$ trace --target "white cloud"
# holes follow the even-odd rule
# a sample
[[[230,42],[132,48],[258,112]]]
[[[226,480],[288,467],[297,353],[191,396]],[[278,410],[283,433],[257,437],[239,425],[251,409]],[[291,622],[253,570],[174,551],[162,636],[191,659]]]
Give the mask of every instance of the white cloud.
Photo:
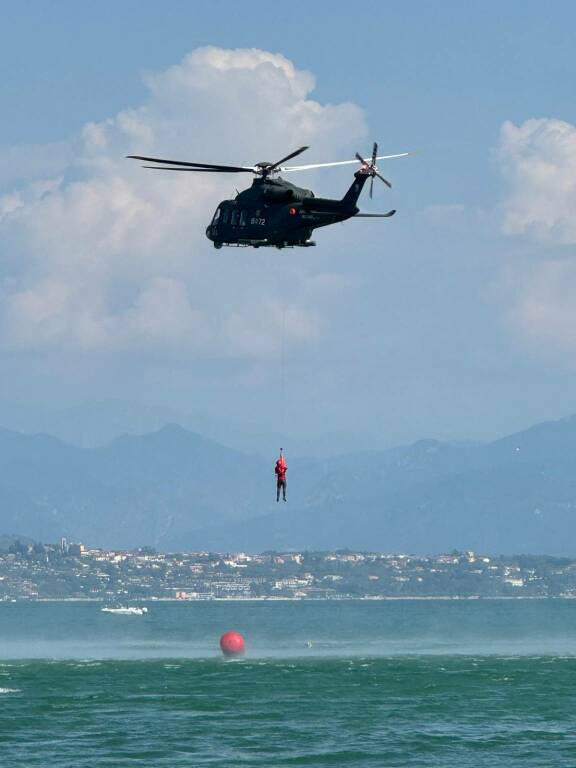
[[[198,355],[259,357],[273,354],[281,321],[279,307],[285,306],[287,339],[297,343],[315,343],[322,334],[321,316],[342,286],[332,276],[319,274],[312,261],[277,259],[276,252],[214,251],[203,233],[218,201],[233,194],[234,185],[249,184],[252,179],[203,174],[168,174],[148,172],[123,157],[128,154],[150,154],[186,159],[248,164],[278,157],[305,143],[327,156],[339,157],[350,142],[355,143],[366,134],[362,111],[353,104],[324,105],[310,98],[315,79],[281,55],[263,51],[204,48],[188,54],[180,64],[146,77],[150,95],[143,105],[125,110],[103,122],[86,124],[79,135],[61,144],[52,164],[41,161],[37,178],[29,175],[27,185],[10,189],[0,197],[0,344],[6,349],[146,350],[164,354],[185,349]],[[280,280],[292,287],[289,296],[279,297]],[[10,152],[3,152],[3,162],[9,166]]]
[[[498,154],[509,186],[509,191],[504,206],[504,231],[508,234],[519,234],[531,236],[541,241],[558,244],[576,244],[576,126],[559,119],[529,119],[519,126],[507,121],[502,127]]]
[[[9,189],[11,185],[24,183],[32,181],[40,176],[61,174],[73,159],[73,149],[69,141],[44,145],[26,145],[0,146],[0,192]]]
[[[508,121],[502,126],[498,155],[509,188],[502,205],[504,234],[525,236],[530,243],[508,252],[497,293],[504,308],[504,315],[515,334],[539,356],[552,357],[572,367],[576,350],[576,306],[573,299],[576,288],[576,265],[572,245],[576,244],[576,127],[559,119],[529,119],[519,127]]]
[[[573,367],[576,362],[576,306],[573,301],[576,290],[576,264],[573,259],[549,259],[546,261],[519,265],[506,269],[505,287],[501,294],[507,309],[505,313],[511,326],[533,350],[544,356],[560,359],[563,364]]]

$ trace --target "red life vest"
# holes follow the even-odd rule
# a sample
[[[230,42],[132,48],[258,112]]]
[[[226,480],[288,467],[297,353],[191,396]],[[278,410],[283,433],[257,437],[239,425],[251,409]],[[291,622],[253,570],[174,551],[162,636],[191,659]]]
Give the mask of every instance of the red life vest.
[[[287,465],[283,457],[277,460],[275,468],[275,472],[277,476],[279,481],[284,481],[286,477]]]

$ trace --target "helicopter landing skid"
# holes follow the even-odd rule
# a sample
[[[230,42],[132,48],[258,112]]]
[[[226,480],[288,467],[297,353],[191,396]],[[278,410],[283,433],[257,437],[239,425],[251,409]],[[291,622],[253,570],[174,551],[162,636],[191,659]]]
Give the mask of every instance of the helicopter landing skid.
[[[214,242],[214,246],[217,250],[224,246],[231,247],[252,247],[256,248],[265,247],[274,247],[278,249],[300,247],[312,247],[316,246],[316,241],[305,241],[293,243],[287,242],[271,242],[263,240],[243,240],[245,241],[231,242]]]

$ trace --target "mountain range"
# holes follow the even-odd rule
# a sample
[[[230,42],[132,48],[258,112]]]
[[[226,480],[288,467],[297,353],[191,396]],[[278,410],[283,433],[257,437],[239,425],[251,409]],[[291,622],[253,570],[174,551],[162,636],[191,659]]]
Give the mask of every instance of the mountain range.
[[[233,450],[172,423],[144,435],[126,435],[98,448],[81,448],[46,435],[28,435],[0,429],[0,532],[56,542],[61,536],[93,546],[128,548],[146,545],[169,551],[210,549],[228,551],[349,548],[421,554],[459,549],[496,553],[535,553],[574,555],[576,537],[576,415],[561,420],[542,424],[490,443],[446,443],[428,439],[404,447],[346,455],[330,459],[289,459],[289,503],[275,504],[274,457],[267,461],[258,456]]]

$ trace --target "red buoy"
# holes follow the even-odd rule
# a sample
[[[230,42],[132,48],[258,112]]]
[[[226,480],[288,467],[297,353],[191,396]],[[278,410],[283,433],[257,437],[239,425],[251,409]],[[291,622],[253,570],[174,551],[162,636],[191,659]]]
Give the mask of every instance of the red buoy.
[[[242,655],[245,651],[245,642],[243,636],[239,633],[235,631],[228,631],[221,636],[220,641],[220,646],[223,654],[230,657]]]

